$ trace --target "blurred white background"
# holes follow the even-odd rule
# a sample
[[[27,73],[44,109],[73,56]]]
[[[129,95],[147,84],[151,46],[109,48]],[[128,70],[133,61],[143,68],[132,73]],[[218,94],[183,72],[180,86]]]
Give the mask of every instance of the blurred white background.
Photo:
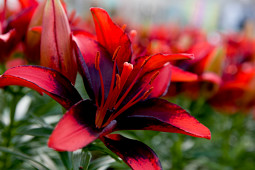
[[[221,31],[237,31],[241,29],[246,21],[255,21],[255,1],[253,0],[92,0],[67,0],[68,6],[72,9],[76,9],[79,14],[83,16],[89,16],[89,8],[92,6],[97,6],[102,7],[110,13],[115,16],[121,17],[124,21],[132,23],[140,24],[163,23],[176,22],[182,25],[187,25],[187,24],[199,27],[208,31],[220,30]]]

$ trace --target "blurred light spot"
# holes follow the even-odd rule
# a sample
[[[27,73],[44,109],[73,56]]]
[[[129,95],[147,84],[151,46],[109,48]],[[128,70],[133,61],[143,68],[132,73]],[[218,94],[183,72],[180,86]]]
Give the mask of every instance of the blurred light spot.
[[[182,145],[182,150],[185,151],[191,149],[194,145],[194,141],[190,140],[185,141]]]
[[[231,65],[227,66],[227,67],[225,72],[229,74],[233,74],[232,75],[236,74],[238,70],[236,65]]]
[[[26,135],[24,135],[19,138],[19,142],[23,142],[24,143],[29,142],[32,138],[33,140],[34,136]]]
[[[44,121],[47,123],[45,124],[51,124],[55,123],[59,121],[61,117],[61,115],[56,115],[52,116],[49,116],[45,118],[44,117]]]
[[[215,32],[209,34],[207,40],[208,38],[209,43],[213,45],[219,45],[221,42],[221,37],[219,33]]]
[[[152,143],[155,145],[159,145],[162,141],[162,138],[159,136],[154,136],[152,139]]]
[[[10,115],[9,117],[10,112],[9,108],[5,108],[2,115],[2,121],[5,125],[9,125],[10,123]]]
[[[18,103],[16,107],[15,115],[15,119],[16,121],[20,120],[25,117],[26,114],[32,101],[31,97],[29,96],[24,96]]]

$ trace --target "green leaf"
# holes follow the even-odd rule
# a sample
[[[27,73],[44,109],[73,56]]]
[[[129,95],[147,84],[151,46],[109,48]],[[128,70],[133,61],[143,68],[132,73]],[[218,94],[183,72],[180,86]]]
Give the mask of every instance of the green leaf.
[[[58,152],[62,161],[62,162],[66,168],[67,170],[71,170],[72,168],[71,153],[72,152]]]
[[[90,144],[92,145],[88,145],[86,148],[91,151],[100,151],[106,154],[107,154],[117,161],[120,162],[121,162],[120,158],[115,154],[108,149],[109,148],[98,146],[99,145]]]
[[[75,86],[75,87],[78,91],[80,95],[81,93],[82,98],[85,99],[89,98],[88,94],[87,93],[84,85],[83,82],[82,76],[79,74],[77,74]]]
[[[39,128],[35,128],[26,130],[22,132],[21,133],[21,134],[35,136],[45,137],[49,137],[53,130],[54,129],[46,127],[43,127]]]
[[[105,167],[102,169],[107,169],[111,164],[115,162],[116,161],[109,156],[104,156],[106,157],[102,157],[97,159],[93,161],[92,162],[89,166],[89,169],[92,170],[97,170],[103,167]]]
[[[17,151],[15,151],[11,149],[4,147],[0,146],[0,151],[6,153],[12,154],[12,155],[24,160],[28,160],[31,161],[37,165],[39,165],[41,168],[48,169],[46,166],[30,157],[29,156],[24,154]]]
[[[82,154],[81,163],[80,164],[82,168],[83,166],[83,170],[87,170],[89,166],[92,156],[90,152],[88,151],[83,151]]]
[[[78,170],[82,169],[83,170],[87,170],[91,160],[92,155],[91,154],[88,150],[83,150],[83,151],[76,153],[78,152],[73,153],[72,160],[73,166],[73,170]]]

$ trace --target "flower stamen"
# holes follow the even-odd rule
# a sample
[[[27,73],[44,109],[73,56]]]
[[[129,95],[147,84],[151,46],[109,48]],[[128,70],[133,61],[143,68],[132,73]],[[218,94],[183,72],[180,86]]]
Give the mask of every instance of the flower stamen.
[[[101,94],[102,92],[101,97],[101,107],[104,103],[105,94],[104,91],[104,85],[103,78],[101,70],[99,66],[99,62],[98,62],[98,66],[99,70],[98,68],[100,78],[101,90]],[[100,56],[99,54],[98,56]],[[97,60],[99,61],[99,59]]]
[[[148,62],[151,57],[152,56],[148,56],[141,64],[139,69],[133,70],[133,65],[127,62],[126,61],[123,65],[123,70],[120,76],[118,73],[116,75],[116,68],[113,69],[113,71],[111,85],[106,101],[102,100],[101,104],[97,111],[96,118],[96,126],[99,128],[107,126],[108,124],[127,109],[132,106],[138,102],[142,100],[145,100],[151,93],[153,88],[151,85],[154,80],[155,80],[159,73],[159,71],[155,72],[151,77],[149,81],[147,81],[139,91],[120,109],[118,110],[119,107],[123,102],[126,98],[129,93],[134,86],[137,81],[142,73],[143,68],[146,63]],[[116,49],[113,57],[114,61],[114,67],[116,67],[116,58],[120,47]],[[123,90],[123,89],[127,85],[127,89],[123,92],[125,93],[120,97],[120,95]],[[97,55],[97,59],[96,64],[99,65],[99,55]],[[105,120],[106,113],[110,114],[109,115],[109,119]],[[99,69],[99,75],[101,71],[99,67],[100,66],[95,66]],[[100,75],[100,79],[101,81],[101,77]],[[101,84],[103,83],[102,81]]]
[[[144,58],[143,64],[142,62],[141,68],[143,68],[145,64],[149,61],[152,56],[148,56],[145,60]]]
[[[122,46],[118,46],[114,52],[112,59],[114,61],[115,61],[118,55],[119,51],[121,47]]]
[[[154,76],[152,76],[149,84],[151,85],[152,83],[156,78],[159,74],[159,71],[157,71],[157,72],[152,75]]]
[[[104,127],[108,125],[108,124],[122,113],[127,109],[134,105],[135,104],[142,100],[145,100],[151,93],[153,89],[153,87],[152,87],[144,93],[143,96],[142,96],[137,99],[135,98],[137,97],[141,94],[142,90],[138,92],[136,96],[130,100],[127,104],[114,114],[110,116],[110,117],[107,121],[103,126]]]
[[[119,75],[120,74],[116,74],[116,86],[119,91],[120,89],[120,83],[121,79]]]
[[[104,104],[104,100],[105,96],[104,91],[104,86],[102,73],[99,65],[100,63],[100,52],[97,52],[95,60],[95,68],[98,70],[100,79],[101,89],[101,99],[100,108],[98,104],[98,101],[96,101],[96,103],[99,108],[98,108],[96,115],[95,125],[96,124],[97,126],[98,122],[98,121],[100,121],[100,119],[102,112],[102,107]]]

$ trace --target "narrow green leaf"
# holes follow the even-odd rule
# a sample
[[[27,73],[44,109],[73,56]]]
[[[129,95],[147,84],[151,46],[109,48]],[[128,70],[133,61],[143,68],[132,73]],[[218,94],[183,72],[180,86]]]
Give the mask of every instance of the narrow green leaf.
[[[89,166],[92,156],[90,152],[88,151],[84,151],[83,150],[82,155],[80,166],[84,169],[82,170],[87,170]]]
[[[62,162],[66,168],[67,170],[71,170],[72,168],[71,153],[72,152],[58,152],[62,161]]]
[[[26,130],[22,132],[21,133],[21,134],[35,136],[45,137],[49,137],[53,130],[54,129],[46,127],[43,127],[39,128],[35,128]]]
[[[91,160],[92,155],[91,154],[88,150],[84,150],[82,151],[73,153],[72,160],[73,170],[87,170]]]
[[[95,145],[89,145],[85,148],[88,148],[88,150],[93,151],[100,151],[104,153],[105,153],[110,156],[114,159],[119,162],[121,162],[120,158],[118,156],[112,152],[107,148]]]
[[[89,164],[89,169],[92,170],[97,170],[103,167],[105,168],[103,169],[107,169],[111,164],[115,162],[116,161],[109,156],[104,156],[106,157],[101,157],[91,162],[90,166]]]

